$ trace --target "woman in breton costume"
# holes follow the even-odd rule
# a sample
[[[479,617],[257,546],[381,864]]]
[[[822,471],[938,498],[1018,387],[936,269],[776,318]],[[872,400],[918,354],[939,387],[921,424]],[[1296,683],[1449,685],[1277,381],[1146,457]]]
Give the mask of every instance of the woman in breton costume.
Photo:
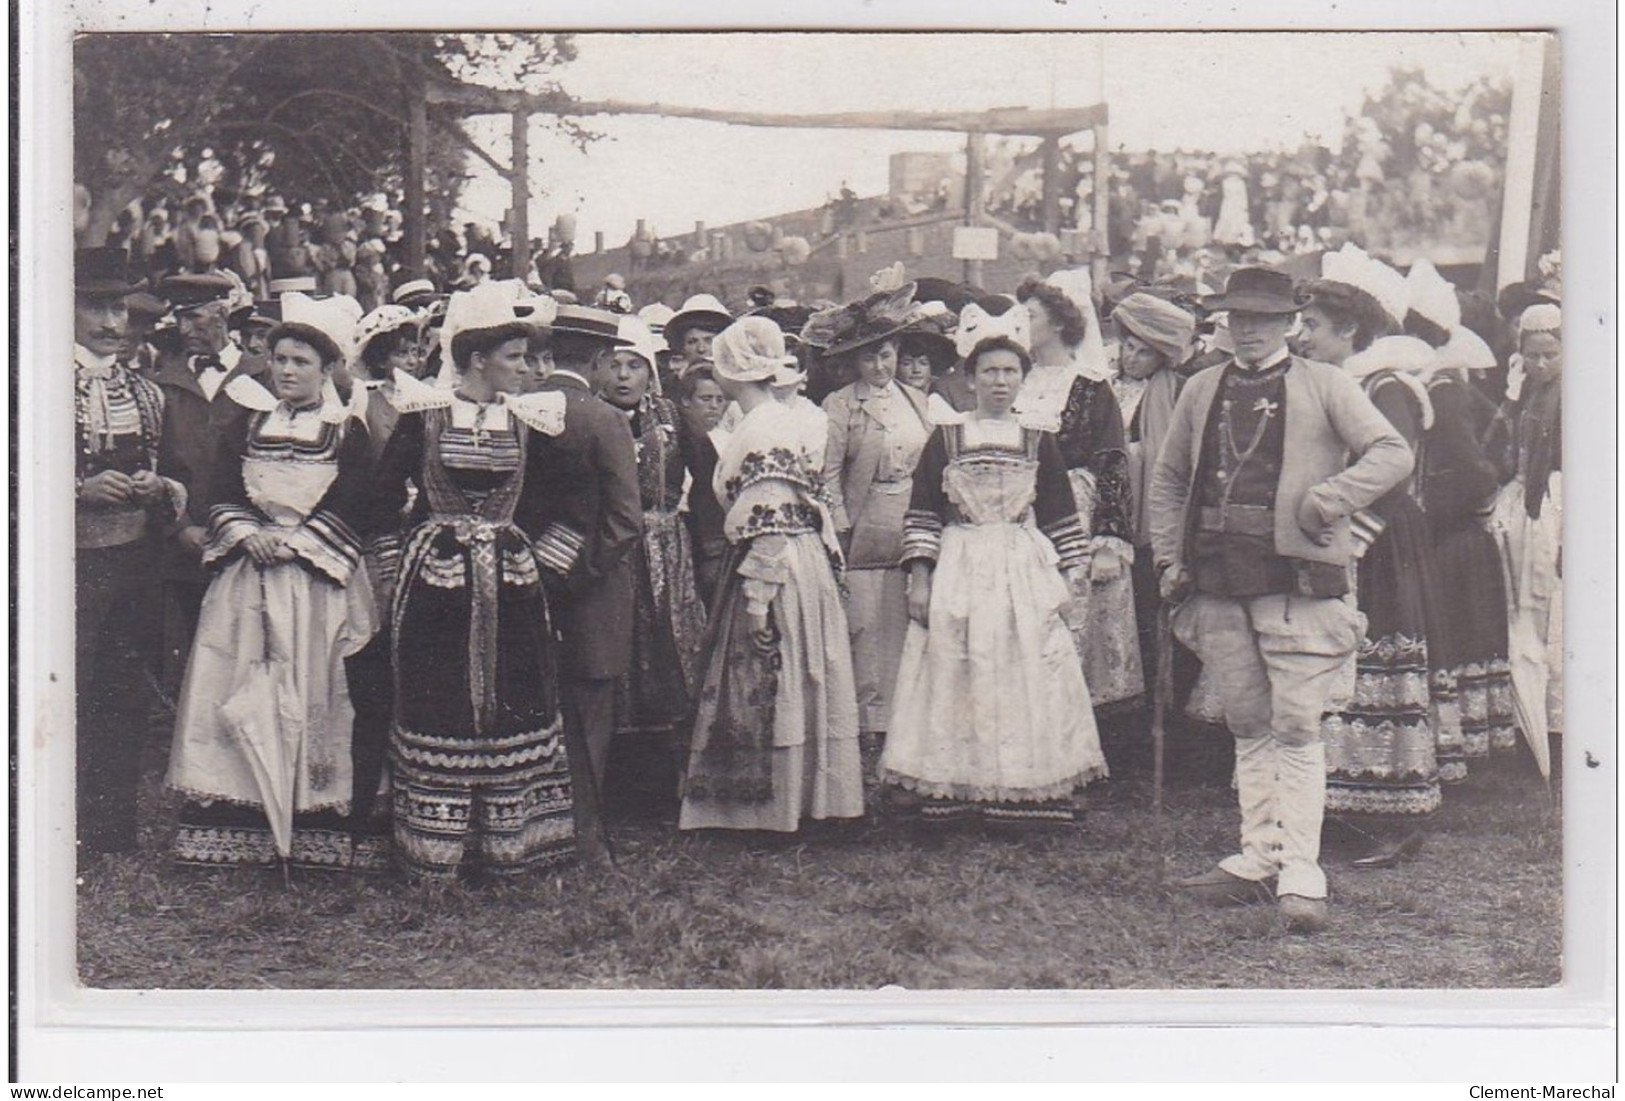
[[[1426,384],[1435,419],[1418,459],[1417,476],[1428,525],[1434,586],[1429,603],[1428,648],[1441,780],[1447,784],[1465,779],[1472,761],[1513,752],[1517,743],[1509,658],[1505,584],[1499,551],[1485,524],[1500,486],[1499,471],[1482,446],[1495,417],[1496,408],[1472,379],[1496,366],[1495,355],[1480,337],[1461,325],[1461,303],[1454,288],[1424,259],[1416,261],[1405,279],[1411,294],[1404,327],[1435,347],[1435,362]]]
[[[1561,385],[1562,367],[1561,310],[1555,303],[1539,303],[1524,310],[1518,325],[1518,357],[1511,374],[1518,388],[1509,383],[1509,400],[1499,413],[1487,448],[1509,480],[1495,504],[1490,527],[1501,549],[1506,578],[1511,670],[1518,721],[1544,775],[1550,775],[1550,734],[1561,734],[1563,717],[1563,661]]]
[[[226,384],[227,397],[250,410],[246,436],[227,442],[235,461],[221,463],[221,483],[210,490],[209,528],[202,561],[212,572],[181,693],[167,783],[190,798],[182,813],[174,851],[181,862],[216,865],[270,863],[280,855],[295,863],[334,868],[351,867],[356,854],[347,816],[352,802],[352,719],[345,660],[366,645],[376,629],[376,612],[358,537],[371,470],[366,427],[339,399],[330,377],[349,352],[360,310],[352,298],[316,300],[294,292],[282,298],[282,321],[270,334],[272,391],[245,375]],[[246,694],[269,665],[275,695],[255,701]],[[278,840],[272,820],[292,804],[292,837]],[[290,773],[258,767],[255,760],[277,749]],[[248,699],[248,715],[232,703]]]
[[[391,401],[400,415],[381,462],[372,505],[382,529],[399,517],[411,486],[416,495],[402,530],[391,617],[395,685],[390,757],[395,858],[413,879],[446,879],[462,871],[508,876],[562,861],[574,855],[570,770],[563,737],[555,646],[542,575],[549,566],[548,515],[561,503],[536,500],[530,434],[563,431],[563,397],[550,394],[522,395],[533,329],[552,320],[542,308],[522,320],[516,306],[526,292],[518,281],[487,281],[450,299],[442,336],[447,386],[432,386],[398,375]]]
[[[1024,426],[1010,410],[1030,366],[1024,310],[987,319],[974,304],[963,315],[979,336],[965,363],[978,405],[970,414],[934,430],[915,475],[904,539],[911,623],[900,669],[891,729],[881,762],[883,781],[916,794],[921,822],[943,822],[965,817],[1028,824],[1072,821],[1075,789],[1106,773],[1088,689],[1065,617],[1073,608],[1065,573],[1088,570],[1088,546],[1055,437]]]
[[[712,611],[679,824],[682,829],[715,828],[796,831],[804,820],[861,818],[864,808],[858,738],[858,718],[847,622],[833,572],[840,555],[834,529],[802,450],[788,444],[798,433],[794,411],[773,397],[772,384],[779,370],[793,362],[778,326],[764,317],[744,317],[721,332],[713,343],[716,379],[744,416],[720,450],[713,486],[726,515],[724,528],[729,547]]]
[[[1356,540],[1365,547],[1355,566],[1357,602],[1367,626],[1356,653],[1352,694],[1321,723],[1328,772],[1326,811],[1374,842],[1371,850],[1353,861],[1355,868],[1387,867],[1411,855],[1421,844],[1420,824],[1438,809],[1441,797],[1437,734],[1431,706],[1427,626],[1432,583],[1426,522],[1411,478],[1353,517]],[[1302,346],[1308,358],[1337,365],[1358,380],[1367,396],[1417,452],[1433,419],[1425,385],[1435,357],[1430,346],[1416,337],[1396,334],[1407,309],[1408,292],[1399,273],[1355,248],[1324,256],[1323,279],[1307,285],[1309,300],[1302,312]]]
[[[828,448],[822,473],[835,527],[845,552],[847,609],[861,733],[879,738],[886,733],[898,666],[909,621],[901,556],[904,518],[912,489],[913,472],[931,430],[925,392],[898,383],[896,373],[902,333],[909,321],[914,283],[894,291],[878,293],[843,310],[849,326],[825,352],[826,358],[848,358],[855,366],[857,379],[826,397],[822,406],[828,417]]]
[[[1133,506],[1123,420],[1106,370],[1105,355],[1086,270],[1078,269],[1024,282],[1016,293],[1030,316],[1033,366],[1017,399],[1016,411],[1024,426],[1054,433],[1069,472],[1078,511],[1089,537],[1090,569],[1069,574],[1075,608],[1070,618],[1091,696],[1098,707],[1142,698],[1144,682],[1130,569],[1133,561]],[[968,307],[961,317],[958,342],[966,344]]]

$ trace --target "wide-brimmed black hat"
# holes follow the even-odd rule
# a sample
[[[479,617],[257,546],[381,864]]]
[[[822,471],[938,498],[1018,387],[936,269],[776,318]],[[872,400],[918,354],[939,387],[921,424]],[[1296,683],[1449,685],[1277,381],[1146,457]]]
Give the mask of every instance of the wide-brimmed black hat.
[[[596,338],[617,346],[630,346],[632,342],[619,334],[620,320],[622,316],[607,310],[571,304],[560,304],[550,329],[555,334],[567,333]]]
[[[102,297],[125,297],[137,288],[129,277],[128,256],[124,249],[115,247],[79,248],[75,254],[75,290],[78,294]]]
[[[1265,267],[1243,267],[1236,270],[1229,276],[1222,294],[1203,296],[1200,305],[1209,312],[1236,311],[1261,314],[1292,314],[1298,312],[1303,303],[1296,294],[1292,277],[1288,273]]]

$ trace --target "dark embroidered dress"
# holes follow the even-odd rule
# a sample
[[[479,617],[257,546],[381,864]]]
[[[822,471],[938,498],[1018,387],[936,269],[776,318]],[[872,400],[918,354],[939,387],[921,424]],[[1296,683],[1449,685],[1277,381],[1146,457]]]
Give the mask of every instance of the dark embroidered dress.
[[[1438,752],[1441,781],[1456,782],[1466,778],[1470,761],[1516,749],[1516,731],[1509,660],[1506,591],[1500,553],[1485,523],[1499,488],[1496,468],[1481,446],[1496,410],[1459,372],[1445,370],[1435,374],[1427,387],[1436,417],[1422,459],[1422,495],[1429,531],[1435,586],[1430,604],[1428,643],[1433,702],[1439,734]]]
[[[705,622],[704,607],[697,593],[689,532],[678,511],[687,468],[678,443],[677,413],[669,401],[651,394],[635,412],[632,423],[645,534],[632,553],[634,588],[634,626],[630,672],[622,683],[617,708],[617,732],[668,733],[689,715],[695,693]]]
[[[1354,519],[1373,541],[1356,565],[1356,601],[1368,624],[1356,654],[1356,674],[1352,701],[1323,721],[1328,774],[1326,812],[1407,817],[1430,814],[1440,806],[1440,780],[1429,685],[1428,603],[1433,586],[1425,518],[1407,480]],[[1367,395],[1415,448],[1422,437],[1423,410],[1417,396],[1390,371],[1378,371],[1362,379]]]
[[[527,428],[514,417],[500,416],[505,425],[488,429],[482,422],[504,412],[497,406],[476,407],[470,426],[456,427],[451,406],[403,414],[382,458],[375,507],[385,518],[396,515],[405,502],[408,479],[418,492],[404,529],[391,616],[396,687],[391,747],[395,856],[406,872],[419,877],[449,877],[465,866],[495,873],[517,873],[569,858],[574,850],[570,774],[562,732],[555,645],[542,579],[543,559],[551,543],[530,536],[518,523],[526,481]]]

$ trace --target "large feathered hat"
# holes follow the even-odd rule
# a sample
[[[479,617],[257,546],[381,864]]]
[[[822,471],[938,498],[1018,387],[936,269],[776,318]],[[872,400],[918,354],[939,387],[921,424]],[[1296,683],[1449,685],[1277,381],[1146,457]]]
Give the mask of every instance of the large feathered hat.
[[[859,301],[814,314],[804,326],[801,334],[803,341],[818,348],[828,357],[844,355],[881,342],[898,335],[909,323],[914,304],[915,283],[910,282],[890,291],[878,291]]]

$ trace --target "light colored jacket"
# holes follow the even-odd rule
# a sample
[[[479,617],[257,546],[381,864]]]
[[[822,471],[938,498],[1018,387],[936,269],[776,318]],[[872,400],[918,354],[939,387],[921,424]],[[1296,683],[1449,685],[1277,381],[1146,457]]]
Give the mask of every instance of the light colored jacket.
[[[1357,381],[1333,366],[1292,356],[1285,380],[1285,436],[1282,468],[1274,503],[1274,547],[1281,556],[1346,565],[1356,554],[1348,518],[1403,481],[1411,472],[1415,458],[1402,436],[1374,406]],[[1201,371],[1184,386],[1152,474],[1149,493],[1152,548],[1158,566],[1185,566],[1195,527],[1190,502],[1211,408],[1227,363]],[[1314,536],[1330,528],[1333,538],[1324,546]]]
[[[883,462],[887,436],[871,405],[872,389],[859,381],[826,396],[822,408],[828,416],[828,444],[823,472],[824,486],[837,532],[853,531],[850,566],[896,565],[901,552],[902,518],[907,509],[910,486],[902,492],[889,495],[881,502],[873,490]],[[914,460],[932,431],[925,394],[905,385],[893,384],[901,396],[900,405],[919,420],[920,445]]]

